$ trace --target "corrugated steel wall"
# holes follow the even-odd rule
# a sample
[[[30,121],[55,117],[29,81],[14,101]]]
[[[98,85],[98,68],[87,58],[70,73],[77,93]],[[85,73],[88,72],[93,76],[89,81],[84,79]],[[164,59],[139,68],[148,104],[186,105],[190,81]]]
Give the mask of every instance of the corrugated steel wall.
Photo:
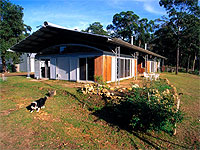
[[[56,79],[56,58],[51,58],[50,61],[50,79]]]
[[[58,57],[57,60],[57,70],[56,68],[57,79],[65,80],[69,80],[70,78],[70,57]]]
[[[34,77],[38,79],[39,77],[40,79],[40,61],[37,59],[35,59],[35,72]]]

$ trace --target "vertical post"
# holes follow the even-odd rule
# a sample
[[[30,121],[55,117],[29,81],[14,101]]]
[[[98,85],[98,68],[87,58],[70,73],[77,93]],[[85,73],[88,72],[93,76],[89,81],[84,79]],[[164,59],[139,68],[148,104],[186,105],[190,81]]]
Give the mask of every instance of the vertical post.
[[[87,56],[86,59],[86,83],[88,80],[88,65]]]
[[[30,57],[31,53],[27,53],[27,78],[30,78]]]
[[[146,58],[147,60],[147,55],[145,55],[145,72],[147,72],[147,61]]]
[[[145,50],[147,50],[147,43],[145,43]]]
[[[117,62],[118,76],[118,86],[120,83],[120,47],[117,47],[117,56],[118,62]]]
[[[136,80],[137,80],[137,76],[138,74],[137,71],[138,72],[137,68],[138,70],[137,64],[136,62]],[[138,57],[136,53],[136,60],[137,62]]]
[[[133,56],[134,58],[134,65],[135,63],[134,68],[134,80],[136,80],[136,74],[135,76],[136,71],[135,73],[135,67],[137,67],[136,63],[135,62],[136,57],[135,52]],[[137,69],[136,70],[137,72]]]
[[[117,65],[117,46],[115,49],[115,85],[117,85],[117,68],[118,70]]]
[[[138,52],[135,52],[134,55],[137,62],[138,54],[139,56]],[[135,64],[136,68],[136,75],[135,79],[137,80],[137,70],[138,72],[137,67],[137,63]]]
[[[164,58],[162,61],[162,68],[164,68]],[[163,72],[165,71],[163,70],[162,70]]]
[[[131,36],[131,45],[133,45],[133,36]]]
[[[158,73],[162,72],[161,71],[160,68],[161,70],[160,64],[161,66],[161,61],[162,60],[158,59]]]

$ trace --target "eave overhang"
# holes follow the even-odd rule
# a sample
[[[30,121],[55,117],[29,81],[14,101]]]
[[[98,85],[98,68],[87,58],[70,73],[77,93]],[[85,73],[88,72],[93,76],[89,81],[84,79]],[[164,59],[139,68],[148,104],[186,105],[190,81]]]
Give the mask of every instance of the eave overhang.
[[[165,59],[167,59],[167,58],[160,55],[152,52],[131,44],[120,39],[114,38],[112,38],[108,36],[101,35],[88,33],[86,32],[82,32],[75,30],[71,30],[64,27],[53,24],[48,22],[44,22],[44,25],[39,29],[35,32],[10,48],[12,50],[18,52],[35,53],[39,53],[43,50],[47,48],[55,45],[67,43],[65,42],[69,41],[73,41],[78,42],[83,41],[88,44],[93,43],[100,45],[103,45],[108,47],[111,46],[121,46],[128,49],[128,51],[133,52],[133,53],[137,51],[138,52],[151,55],[157,57]],[[123,53],[123,51],[120,52]]]

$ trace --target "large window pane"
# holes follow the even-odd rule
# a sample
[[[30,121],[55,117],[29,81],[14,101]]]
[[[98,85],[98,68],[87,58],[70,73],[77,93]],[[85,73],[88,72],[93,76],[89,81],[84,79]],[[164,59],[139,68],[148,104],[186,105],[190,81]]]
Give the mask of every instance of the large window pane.
[[[86,58],[81,58],[79,59],[80,73],[80,80],[86,80]]]
[[[130,70],[131,66],[130,68],[131,63],[130,65],[130,59],[128,59],[128,60],[127,73],[128,76],[130,76]]]
[[[125,63],[125,77],[129,76],[128,75],[128,60],[126,58]]]
[[[93,81],[94,81],[94,57],[89,57],[87,58],[88,70],[88,80]]]
[[[120,59],[120,78],[126,77],[125,76],[125,60],[124,59]]]

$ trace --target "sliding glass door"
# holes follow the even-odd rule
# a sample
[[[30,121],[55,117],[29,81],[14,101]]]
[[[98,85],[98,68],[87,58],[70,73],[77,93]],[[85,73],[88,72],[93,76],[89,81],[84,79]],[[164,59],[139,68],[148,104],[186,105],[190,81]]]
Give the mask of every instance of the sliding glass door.
[[[125,59],[121,58],[119,59],[120,61],[120,66],[119,64],[120,68],[120,78],[125,78],[130,76],[130,70],[131,66],[130,59]]]
[[[85,58],[80,58],[79,60],[80,76],[80,80],[93,81],[94,81],[94,57],[89,57]]]
[[[86,80],[86,58],[80,58],[79,60],[80,74],[80,80]]]

